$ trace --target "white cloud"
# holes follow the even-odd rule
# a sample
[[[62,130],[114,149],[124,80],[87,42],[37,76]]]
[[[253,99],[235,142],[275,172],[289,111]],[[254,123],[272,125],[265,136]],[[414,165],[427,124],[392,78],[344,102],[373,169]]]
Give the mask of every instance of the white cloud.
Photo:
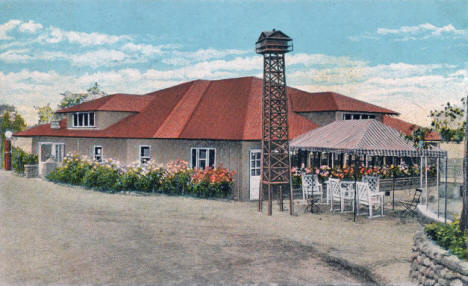
[[[232,56],[241,55],[248,53],[247,51],[234,49],[227,49],[223,50],[215,49],[209,48],[211,49],[200,49],[196,51],[192,52],[180,51],[175,51],[172,53],[173,57],[163,59],[164,63],[172,65],[186,65],[195,62],[199,62],[206,61],[214,59],[219,59],[224,58],[228,56]]]
[[[27,49],[21,49],[19,50],[9,50],[2,53],[0,53],[0,61],[2,61],[8,63],[16,63],[21,62],[19,63],[24,63],[31,60],[33,58],[29,55],[28,54],[29,50]]]
[[[429,23],[412,26],[403,26],[395,29],[383,28],[377,28],[376,34],[383,36],[393,35],[398,40],[403,41],[414,40],[427,39],[437,37],[449,36],[455,39],[464,37],[468,35],[468,31],[461,29],[457,29],[451,24],[439,27]]]
[[[310,66],[314,65],[325,66],[337,66],[335,65],[344,66],[361,66],[367,63],[363,61],[353,60],[351,58],[344,56],[332,56],[321,54],[313,54],[298,53],[294,54],[286,54],[286,65],[290,66],[291,65],[299,65]]]
[[[14,38],[10,36],[9,37],[7,33],[12,30],[16,28],[21,22],[20,20],[11,20],[1,25],[0,26],[0,40],[7,40],[12,39]]]
[[[77,55],[74,55],[69,58],[72,64],[78,66],[89,66],[95,68],[102,66],[109,66],[121,64],[123,62],[129,63],[128,55],[120,51],[116,50],[99,49],[99,50],[93,51]]]
[[[159,55],[163,54],[163,50],[164,46],[156,46],[145,44],[126,43],[122,48],[122,49],[130,52],[139,53],[144,56],[149,57],[147,56]]]
[[[395,41],[425,40],[426,39],[437,38],[444,39],[449,38],[453,40],[460,39],[467,39],[468,35],[468,30],[460,29],[455,28],[451,23],[441,27],[428,23],[411,26],[403,26],[396,28],[378,28],[374,33],[367,32],[361,35],[357,35],[348,37],[351,41],[368,40],[377,40],[385,37],[389,37]]]
[[[73,31],[68,31],[52,26],[50,26],[38,39],[38,41],[50,43],[54,44],[59,42],[66,41],[73,44],[78,44],[84,46],[88,46],[110,44],[114,44],[120,41],[125,40],[129,40],[130,36],[125,35],[119,36],[111,35],[100,33],[93,32],[89,33]]]
[[[30,20],[28,22],[24,22],[20,25],[18,29],[20,32],[27,33],[35,33],[43,28],[43,26],[39,23],[35,23],[34,21]]]
[[[334,91],[385,107],[401,113],[401,118],[417,124],[428,125],[429,121],[428,115],[431,110],[438,107],[448,101],[453,102],[459,102],[461,98],[467,95],[468,87],[468,71],[464,69],[455,70],[455,66],[441,65],[413,65],[402,63],[395,64],[346,68],[338,67],[326,70],[314,69],[293,73],[288,78],[296,85],[306,90],[313,91]]]
[[[445,26],[439,27],[433,25],[428,23],[424,23],[426,24],[422,24],[415,26],[403,26],[397,29],[379,28],[377,30],[377,34],[383,35],[390,34],[417,34],[426,32],[430,32],[433,35],[440,35],[443,33],[464,34],[466,32],[463,30],[458,30],[451,24]]]

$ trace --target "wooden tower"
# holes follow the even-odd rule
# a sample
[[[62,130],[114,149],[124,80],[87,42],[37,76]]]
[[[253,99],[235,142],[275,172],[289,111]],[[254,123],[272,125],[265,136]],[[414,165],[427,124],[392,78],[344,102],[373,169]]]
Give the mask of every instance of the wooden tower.
[[[272,215],[272,195],[276,190],[280,206],[280,211],[282,211],[282,191],[290,189],[290,213],[293,214],[292,193],[292,189],[290,188],[291,172],[289,152],[288,131],[288,100],[286,94],[285,59],[285,53],[292,51],[292,39],[280,31],[272,29],[272,31],[262,32],[259,37],[256,43],[256,54],[263,54],[264,60],[263,87],[262,108],[263,106],[262,121],[262,149],[261,182],[259,198],[259,211],[261,211],[265,193],[265,190],[268,196],[268,215]]]

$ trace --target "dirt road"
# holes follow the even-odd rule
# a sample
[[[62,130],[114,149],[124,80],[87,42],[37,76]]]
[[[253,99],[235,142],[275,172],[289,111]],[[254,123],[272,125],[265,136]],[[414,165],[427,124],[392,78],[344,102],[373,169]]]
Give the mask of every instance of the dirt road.
[[[275,219],[256,213],[254,204],[160,196],[141,196],[99,193],[78,188],[57,185],[37,179],[24,179],[0,170],[0,283],[5,285],[18,284],[118,284],[122,285],[161,284],[241,284],[262,282],[288,284],[351,284],[364,282],[347,271],[328,264],[318,258],[312,247],[268,232],[261,222]],[[256,216],[255,220],[249,220],[247,216]]]

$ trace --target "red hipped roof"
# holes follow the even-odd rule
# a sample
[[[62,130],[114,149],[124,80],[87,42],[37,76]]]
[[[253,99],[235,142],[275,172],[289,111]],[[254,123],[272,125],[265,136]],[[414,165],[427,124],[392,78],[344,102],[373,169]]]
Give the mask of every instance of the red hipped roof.
[[[420,127],[420,126],[404,121],[400,119],[389,116],[384,115],[383,118],[383,122],[384,124],[389,126],[400,131],[401,132],[406,135],[411,135],[413,131]],[[436,132],[435,131],[431,131],[426,137],[425,139],[431,141],[439,141],[441,140],[441,136]]]
[[[90,130],[66,129],[65,119],[60,122],[61,129],[51,129],[49,124],[36,126],[24,131],[16,133],[15,136],[57,136],[80,137],[135,138],[168,138],[191,139],[236,140],[261,140],[262,88],[262,80],[254,77],[239,78],[209,81],[205,80],[192,81],[144,95],[115,94],[57,111],[61,113],[83,111],[127,111],[136,113],[127,117],[103,130]],[[291,139],[317,127],[317,125],[295,112],[330,111],[351,111],[372,112],[388,114],[397,114],[396,112],[331,92],[311,93],[288,87],[287,92],[289,103],[289,134]]]

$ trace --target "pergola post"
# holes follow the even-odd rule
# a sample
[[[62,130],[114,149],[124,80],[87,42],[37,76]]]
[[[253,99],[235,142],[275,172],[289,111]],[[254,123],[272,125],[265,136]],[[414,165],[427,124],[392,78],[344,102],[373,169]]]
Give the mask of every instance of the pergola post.
[[[445,173],[444,178],[445,176],[444,193],[444,224],[448,223],[447,222],[447,184],[448,174],[447,176],[448,168],[448,156],[446,156],[445,159]]]
[[[425,177],[425,190],[426,196],[425,194],[426,200],[426,210],[428,210],[428,176],[427,167],[428,169],[427,164],[427,156],[425,156],[425,165],[424,169]]]
[[[437,215],[439,219],[440,207],[440,193],[439,188],[440,174],[439,170],[440,164],[440,157],[437,157],[437,166],[436,168],[437,172],[436,177],[437,195]]]
[[[421,156],[420,161],[420,187],[422,190],[423,184],[423,156]]]

